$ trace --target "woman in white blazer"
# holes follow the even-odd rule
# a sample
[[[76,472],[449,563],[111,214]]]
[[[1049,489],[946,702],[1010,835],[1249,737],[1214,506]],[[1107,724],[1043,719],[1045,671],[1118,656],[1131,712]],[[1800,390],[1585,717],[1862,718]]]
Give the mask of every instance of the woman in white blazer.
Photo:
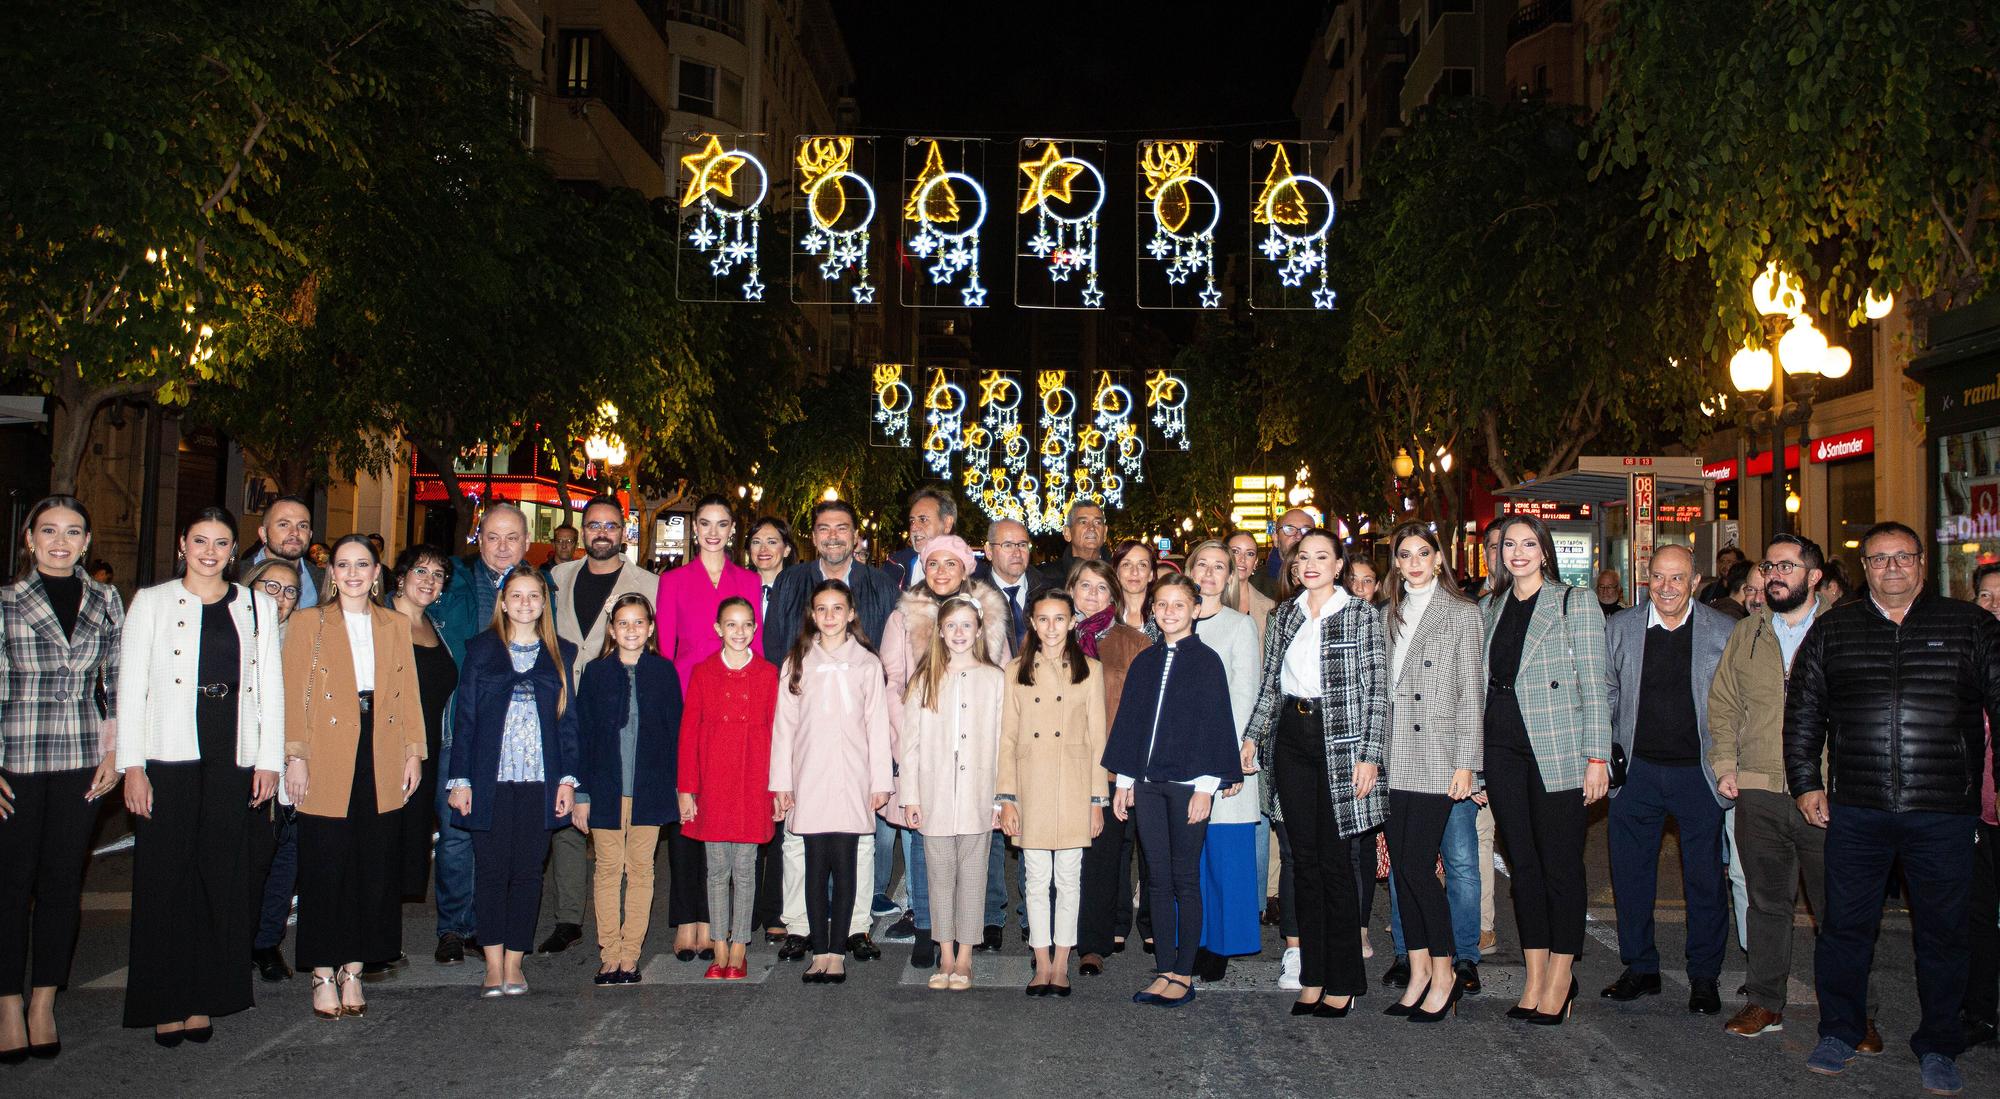
[[[156,1042],[168,1048],[212,1037],[211,1017],[252,1007],[251,968],[246,964],[252,940],[247,834],[251,808],[274,796],[283,760],[284,731],[278,617],[274,601],[228,580],[237,548],[235,516],[213,506],[194,514],[179,534],[180,577],[136,593],[127,615],[121,644],[116,764],[125,775],[125,806],[138,818],[125,1026],[154,1026]]]

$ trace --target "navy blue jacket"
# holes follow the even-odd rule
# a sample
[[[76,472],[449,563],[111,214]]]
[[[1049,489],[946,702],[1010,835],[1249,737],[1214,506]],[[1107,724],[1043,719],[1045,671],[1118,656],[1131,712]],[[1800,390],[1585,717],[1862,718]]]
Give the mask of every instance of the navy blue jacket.
[[[1206,775],[1217,776],[1225,788],[1243,780],[1224,664],[1217,653],[1192,634],[1178,642],[1162,700],[1161,679],[1168,648],[1158,641],[1135,657],[1127,672],[1116,718],[1107,739],[1102,764],[1111,773],[1153,782],[1187,782]],[[1156,711],[1160,714],[1157,735],[1153,732]]]
[[[575,691],[560,717],[555,712],[562,677],[545,646],[527,673],[515,673],[505,640],[494,630],[486,630],[468,638],[454,703],[454,734],[447,780],[469,780],[473,792],[472,813],[459,815],[458,826],[469,831],[491,831],[505,720],[516,682],[527,681],[533,688],[540,721],[548,830],[566,825],[567,815],[558,817],[554,808],[559,779],[578,774],[578,730]],[[576,648],[569,641],[558,641],[564,669],[575,668]]]
[[[679,822],[677,799],[678,741],[683,702],[677,672],[670,659],[646,650],[630,670],[636,675],[639,715],[631,824],[638,826],[660,826]],[[616,653],[592,661],[585,669],[577,695],[580,754],[580,790],[596,808],[588,821],[592,829],[619,830],[623,779],[622,731],[629,715],[630,693],[626,667]]]

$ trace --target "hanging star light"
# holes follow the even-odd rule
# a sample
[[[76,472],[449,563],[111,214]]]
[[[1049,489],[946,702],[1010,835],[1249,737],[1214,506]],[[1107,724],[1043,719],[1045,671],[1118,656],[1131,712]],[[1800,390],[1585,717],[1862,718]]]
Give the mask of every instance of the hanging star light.
[[[903,213],[905,250],[922,264],[932,287],[958,290],[958,303],[925,301],[922,294],[905,293],[906,305],[955,304],[970,308],[984,307],[986,295],[980,267],[981,235],[989,204],[984,189],[968,171],[948,168],[940,139],[910,139],[909,148],[924,147],[924,164],[909,183]],[[968,168],[978,142],[954,141],[957,162]],[[907,292],[915,279],[905,279]]]
[[[1336,202],[1329,188],[1314,176],[1294,171],[1288,142],[1272,141],[1254,143],[1252,153],[1253,176],[1259,158],[1264,156],[1267,169],[1253,205],[1252,225],[1266,227],[1262,241],[1252,241],[1263,262],[1271,267],[1280,285],[1276,294],[1259,294],[1260,279],[1253,277],[1252,305],[1261,308],[1293,308],[1287,290],[1307,290],[1314,309],[1333,309],[1335,294],[1329,283],[1326,242],[1336,214]],[[1301,152],[1310,157],[1310,147],[1300,144]]]
[[[1037,382],[1041,411],[1038,423],[1040,438],[1039,494],[1024,486],[1019,493],[1033,533],[1048,533],[1060,529],[1066,516],[1072,491],[1071,461],[1076,448],[1075,417],[1078,399],[1067,383],[1067,370],[1039,371]]]
[[[962,388],[952,383],[946,370],[934,367],[925,400],[926,412],[926,435],[923,458],[924,465],[933,476],[950,479],[953,458],[964,444],[964,415],[966,408],[966,393]]]
[[[1077,297],[1085,308],[1101,308],[1105,297],[1099,283],[1099,214],[1104,203],[1105,183],[1102,172],[1088,160],[1063,153],[1053,139],[1023,140],[1019,169],[1024,175],[1017,215],[1025,219],[1031,215],[1033,232],[1023,240],[1016,264],[1017,301],[1032,307],[1065,308],[1057,298],[1041,306],[1020,296],[1022,267],[1028,263],[1043,269],[1052,286],[1069,283],[1073,273],[1081,275]],[[1023,220],[1020,231],[1027,232],[1030,224]],[[1030,150],[1039,144],[1038,156]],[[1084,143],[1070,142],[1072,149]]]
[[[1188,391],[1183,379],[1164,370],[1149,371],[1146,379],[1147,393],[1146,404],[1151,425],[1157,430],[1157,437],[1162,444],[1185,451],[1189,449],[1186,418]]]
[[[706,262],[712,287],[732,278],[740,267],[747,276],[734,288],[745,301],[761,300],[764,290],[759,265],[762,205],[769,192],[769,177],[759,159],[741,148],[725,148],[719,135],[708,134],[695,153],[678,158],[687,178],[680,202],[684,243]],[[677,286],[684,300],[714,300],[713,295],[705,298],[683,286]],[[746,177],[754,177],[755,187],[745,186]]]
[[[1174,289],[1186,285],[1200,286],[1197,308],[1219,308],[1221,298],[1214,272],[1214,236],[1222,208],[1216,188],[1198,173],[1202,162],[1211,156],[1212,143],[1192,141],[1142,141],[1138,163],[1143,182],[1140,225],[1141,237],[1151,231],[1143,246],[1140,264],[1142,271],[1139,305],[1150,308],[1185,306],[1185,298],[1177,303]],[[1143,275],[1150,269],[1164,279],[1165,289]]]
[[[1129,475],[1137,473],[1136,454],[1132,466],[1125,464],[1126,440],[1135,433],[1132,418],[1135,403],[1132,391],[1117,382],[1111,373],[1102,373],[1099,377],[1092,403],[1093,415],[1091,429],[1095,436],[1086,450],[1086,464],[1095,474],[1105,504],[1122,508],[1124,478],[1111,470],[1111,456],[1115,452],[1119,460],[1119,470]]]
[[[914,392],[908,380],[909,367],[902,364],[875,364],[872,373],[872,426],[871,445],[906,448],[911,445],[910,415],[915,403]]]
[[[797,189],[802,200],[796,207],[805,218],[798,228],[799,248],[809,267],[816,267],[817,278],[800,277],[798,255],[794,258],[793,301],[805,304],[851,299],[855,304],[868,304],[874,301],[875,288],[870,281],[871,235],[877,212],[875,193],[865,176],[856,171],[857,138],[839,136],[810,136],[801,138],[795,165],[798,174]],[[862,148],[868,148],[868,139],[858,139]]]

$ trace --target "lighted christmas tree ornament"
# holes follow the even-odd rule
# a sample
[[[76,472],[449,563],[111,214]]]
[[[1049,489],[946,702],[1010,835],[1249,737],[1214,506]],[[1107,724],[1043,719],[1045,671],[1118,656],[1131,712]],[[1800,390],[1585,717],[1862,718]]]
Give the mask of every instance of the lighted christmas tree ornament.
[[[1251,162],[1254,197],[1252,208],[1252,307],[1270,309],[1305,308],[1332,310],[1336,299],[1327,262],[1328,237],[1337,212],[1332,190],[1312,174],[1294,169],[1294,152],[1309,167],[1313,153],[1312,143],[1275,141],[1253,142]],[[1262,182],[1256,179],[1261,164]]]
[[[985,306],[986,288],[982,282],[981,259],[982,231],[989,207],[986,193],[970,171],[981,158],[979,142],[915,137],[909,141],[910,155],[922,148],[923,165],[906,183],[906,196],[902,213],[904,250],[923,271],[923,279],[906,278],[904,300],[909,305],[941,305],[976,308]],[[926,286],[933,291],[956,291],[937,300],[923,291]],[[948,160],[945,147],[953,149]]]

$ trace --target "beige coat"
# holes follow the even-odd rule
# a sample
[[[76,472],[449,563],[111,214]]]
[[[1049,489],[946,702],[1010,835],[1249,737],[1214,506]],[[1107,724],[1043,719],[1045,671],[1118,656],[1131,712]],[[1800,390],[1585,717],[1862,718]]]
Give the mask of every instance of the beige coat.
[[[1087,847],[1091,843],[1090,812],[1093,797],[1102,797],[1109,780],[1101,764],[1107,734],[1103,669],[1096,659],[1086,658],[1089,673],[1081,683],[1071,683],[1066,668],[1046,657],[1035,655],[1035,686],[1022,686],[1017,679],[1021,657],[1009,663],[1005,676],[1006,700],[1003,709],[996,795],[1016,800],[1022,829],[1017,843],[1022,849],[1057,850]]]
[[[360,712],[354,656],[337,598],[313,608],[297,611],[287,627],[282,654],[283,680],[288,696],[285,714],[285,755],[306,760],[308,790],[299,811],[308,815],[339,818],[348,816],[360,730]],[[410,622],[400,612],[371,606],[374,665],[372,752],[376,793],[375,812],[385,813],[402,807],[405,758],[426,758],[426,730],[416,682]]]
[[[923,810],[920,831],[927,836],[975,835],[990,831],[995,824],[993,810],[1006,673],[996,666],[985,664],[950,673],[940,682],[939,706],[934,710],[922,704],[920,684],[911,683],[905,702],[897,803],[906,809],[914,804]]]
[[[628,562],[624,562],[603,607],[590,624],[588,631],[580,631],[576,622],[574,579],[587,564],[587,560],[581,558],[556,565],[550,572],[550,582],[556,589],[553,612],[559,638],[577,645],[576,665],[570,670],[575,682],[581,682],[582,671],[603,650],[608,630],[607,613],[624,594],[644,595],[651,604],[657,593],[660,576]]]

